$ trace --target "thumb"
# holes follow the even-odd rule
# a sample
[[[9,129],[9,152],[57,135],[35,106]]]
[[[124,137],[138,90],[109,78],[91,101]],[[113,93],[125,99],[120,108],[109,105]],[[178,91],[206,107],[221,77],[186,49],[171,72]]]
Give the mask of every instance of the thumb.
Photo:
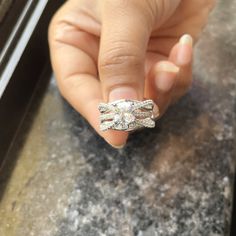
[[[99,74],[101,82],[103,97],[106,102],[122,99],[133,99],[142,100],[143,98],[144,82],[144,66],[146,50],[152,26],[152,21],[148,15],[144,13],[146,9],[131,1],[104,1],[102,9],[102,27],[99,57]]]

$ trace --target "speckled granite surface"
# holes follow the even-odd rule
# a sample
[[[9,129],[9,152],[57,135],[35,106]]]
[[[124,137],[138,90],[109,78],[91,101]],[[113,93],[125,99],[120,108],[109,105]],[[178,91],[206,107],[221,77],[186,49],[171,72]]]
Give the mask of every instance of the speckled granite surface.
[[[235,20],[236,1],[221,1],[211,17],[209,24],[197,47],[194,71],[194,84],[189,94],[167,112],[154,130],[146,130],[132,135],[125,149],[117,151],[111,148],[100,138],[93,131],[87,124],[59,95],[53,79],[41,101],[40,96],[42,89],[39,88],[22,128],[12,146],[9,156],[15,163],[8,161],[0,179],[1,188],[0,219],[0,235],[5,236],[169,236],[228,236],[232,203],[232,186],[235,169],[235,154],[234,150],[235,136],[235,106],[236,91],[235,87],[236,67],[236,25]]]

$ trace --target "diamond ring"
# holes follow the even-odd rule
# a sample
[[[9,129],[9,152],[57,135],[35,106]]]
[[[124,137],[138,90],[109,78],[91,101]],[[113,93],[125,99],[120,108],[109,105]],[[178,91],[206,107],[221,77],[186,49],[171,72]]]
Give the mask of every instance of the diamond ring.
[[[154,105],[158,111],[157,105],[151,100],[140,101],[134,100],[121,99],[110,103],[100,103],[98,108],[100,112],[100,130],[105,131],[109,129],[126,131],[130,131],[138,129],[144,127],[151,128],[155,128],[155,118],[159,115],[154,115]]]

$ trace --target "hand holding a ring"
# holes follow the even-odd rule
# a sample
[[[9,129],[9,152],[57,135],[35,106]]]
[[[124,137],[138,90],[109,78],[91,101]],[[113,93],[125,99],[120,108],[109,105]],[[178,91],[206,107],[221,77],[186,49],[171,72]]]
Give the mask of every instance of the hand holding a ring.
[[[116,147],[122,147],[126,142],[129,133],[122,131],[109,130],[104,132],[99,129],[99,116],[98,103],[103,102],[111,102],[121,99],[127,99],[138,100],[151,99],[157,104],[162,115],[170,104],[174,102],[186,92],[191,83],[192,46],[199,36],[207,20],[208,15],[214,4],[214,0],[109,0],[68,0],[55,15],[51,22],[49,30],[49,41],[52,64],[59,88],[62,94],[75,109],[84,116],[93,127],[107,142]]]

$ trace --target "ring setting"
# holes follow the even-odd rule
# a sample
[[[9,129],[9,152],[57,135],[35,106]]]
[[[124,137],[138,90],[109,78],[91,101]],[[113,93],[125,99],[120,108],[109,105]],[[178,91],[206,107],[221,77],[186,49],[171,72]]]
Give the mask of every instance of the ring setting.
[[[155,123],[154,106],[156,106],[152,100],[148,100],[140,101],[134,100],[122,99],[113,102],[107,103],[100,103],[98,108],[100,112],[100,130],[105,131],[109,129],[125,131],[130,131],[138,129],[144,127],[151,128],[155,128]]]

